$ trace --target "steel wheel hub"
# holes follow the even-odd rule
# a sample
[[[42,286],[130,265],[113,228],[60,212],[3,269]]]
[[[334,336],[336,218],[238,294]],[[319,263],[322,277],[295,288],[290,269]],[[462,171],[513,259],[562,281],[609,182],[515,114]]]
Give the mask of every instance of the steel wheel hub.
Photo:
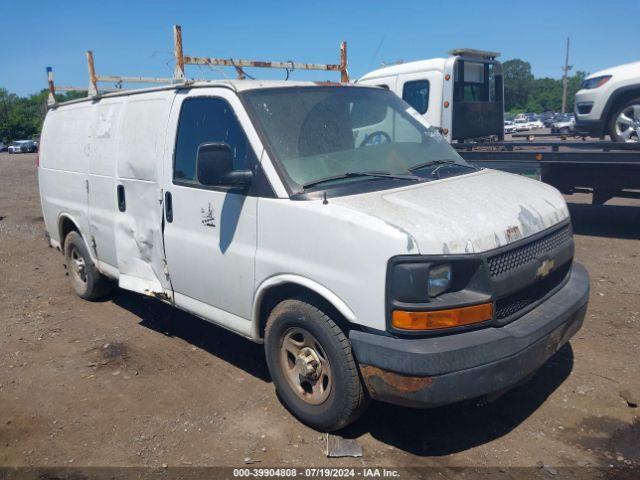
[[[70,267],[72,275],[78,280],[83,283],[86,283],[87,280],[86,275],[86,266],[84,258],[80,254],[76,248],[73,248],[71,252],[71,263]]]
[[[319,378],[322,371],[322,366],[319,358],[316,352],[312,349],[308,347],[304,347],[300,352],[296,358],[295,367],[299,370],[301,375],[306,378],[312,380],[316,380]]]
[[[323,348],[314,336],[308,330],[298,327],[294,327],[286,331],[283,337],[280,354],[282,371],[289,385],[299,398],[310,404],[317,405],[323,403],[329,396],[332,386],[332,370]]]

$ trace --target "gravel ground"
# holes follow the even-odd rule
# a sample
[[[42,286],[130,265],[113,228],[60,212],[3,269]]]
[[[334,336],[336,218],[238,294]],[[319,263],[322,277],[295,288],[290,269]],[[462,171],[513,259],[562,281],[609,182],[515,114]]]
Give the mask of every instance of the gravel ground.
[[[639,354],[640,350],[640,201],[613,200],[604,206],[589,206],[587,195],[567,197],[574,221],[577,259],[588,267],[593,282],[590,304],[583,329],[527,383],[487,405],[464,404],[429,410],[415,410],[374,403],[364,417],[341,434],[358,440],[364,450],[363,458],[326,458],[324,436],[300,424],[277,401],[261,347],[208,323],[149,298],[122,291],[101,302],[84,302],[73,293],[62,265],[63,257],[45,244],[33,155],[2,155],[0,161],[0,466],[245,466],[433,466],[539,466],[568,467],[640,465],[640,411],[632,406],[640,402]]]

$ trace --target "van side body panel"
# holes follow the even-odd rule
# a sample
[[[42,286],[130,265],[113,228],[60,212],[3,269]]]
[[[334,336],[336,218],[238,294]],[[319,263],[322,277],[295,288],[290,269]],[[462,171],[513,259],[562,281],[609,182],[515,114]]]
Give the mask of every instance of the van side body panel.
[[[300,284],[314,290],[330,302],[350,321],[381,330],[385,330],[385,288],[387,261],[391,256],[408,253],[419,254],[414,238],[405,231],[373,217],[337,205],[330,200],[324,205],[322,200],[298,201],[260,198],[258,204],[258,237],[256,257],[256,289],[259,293],[268,283],[279,277],[305,278],[311,285]],[[332,293],[328,296],[323,289],[312,286],[319,286]]]
[[[59,246],[63,243],[60,228],[62,217],[65,216],[72,220],[85,238],[89,230],[88,213],[87,178],[92,117],[94,109],[90,104],[75,104],[62,109],[50,110],[45,119],[41,136],[40,167],[38,171],[39,187],[45,226],[53,242]]]
[[[118,278],[120,287],[148,294],[166,294],[171,289],[165,270],[162,231],[162,160],[168,116],[174,96],[173,91],[158,91],[136,95],[109,98],[60,106],[48,112],[43,128],[39,175],[40,190],[45,224],[53,245],[62,245],[60,222],[63,217],[70,218],[80,231],[99,270],[112,278]],[[117,189],[122,188],[127,201],[124,209],[118,209]]]

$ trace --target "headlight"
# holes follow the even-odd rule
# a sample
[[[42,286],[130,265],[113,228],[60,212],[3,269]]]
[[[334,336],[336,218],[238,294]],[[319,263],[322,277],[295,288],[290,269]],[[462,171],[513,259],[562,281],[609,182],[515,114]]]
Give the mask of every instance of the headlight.
[[[446,291],[450,288],[452,281],[452,269],[450,264],[441,264],[430,268],[429,272],[427,293],[431,299]]]
[[[409,261],[395,264],[390,271],[389,284],[391,297],[395,300],[403,303],[418,304],[428,303],[433,298],[451,289],[454,277],[452,262],[441,262]],[[462,277],[466,277],[465,268],[461,272]]]
[[[486,264],[481,257],[466,255],[444,257],[441,255],[427,256],[406,255],[391,258],[388,265],[386,296],[386,311],[387,325],[390,330],[405,333],[412,332],[419,336],[421,331],[437,330],[464,326],[473,323],[483,322],[492,319],[491,286]]]
[[[594,89],[599,87],[605,84],[611,77],[611,75],[607,75],[605,76],[601,76],[588,79],[584,80],[581,85],[581,89]]]

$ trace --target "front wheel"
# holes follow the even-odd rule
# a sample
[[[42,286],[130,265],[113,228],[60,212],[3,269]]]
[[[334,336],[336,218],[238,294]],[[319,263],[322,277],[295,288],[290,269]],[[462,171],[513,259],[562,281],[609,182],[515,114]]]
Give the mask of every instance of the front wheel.
[[[304,299],[290,299],[282,302],[275,307],[269,317],[265,334],[265,350],[267,363],[279,397],[287,409],[304,423],[320,431],[333,431],[342,428],[356,420],[367,406],[367,397],[360,378],[349,340],[339,326],[323,311]]]
[[[609,125],[609,132],[612,140],[618,142],[635,143],[640,142],[640,98],[635,98],[625,104],[620,108],[615,111],[610,120]]]

